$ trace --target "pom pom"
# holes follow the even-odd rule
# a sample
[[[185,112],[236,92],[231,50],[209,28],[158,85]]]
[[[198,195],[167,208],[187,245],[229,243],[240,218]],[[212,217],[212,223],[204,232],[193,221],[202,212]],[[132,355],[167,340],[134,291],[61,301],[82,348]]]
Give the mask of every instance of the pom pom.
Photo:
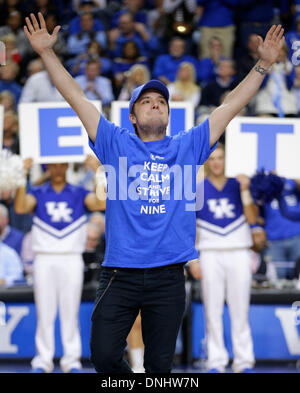
[[[15,191],[19,187],[26,185],[26,176],[23,164],[23,161],[20,156],[12,154],[7,150],[2,150],[0,153],[0,191],[8,192]]]
[[[263,170],[256,172],[256,175],[251,178],[250,191],[254,200],[259,204],[270,203],[274,198],[279,199],[281,196],[284,186],[285,179],[278,176],[272,173],[268,173]]]

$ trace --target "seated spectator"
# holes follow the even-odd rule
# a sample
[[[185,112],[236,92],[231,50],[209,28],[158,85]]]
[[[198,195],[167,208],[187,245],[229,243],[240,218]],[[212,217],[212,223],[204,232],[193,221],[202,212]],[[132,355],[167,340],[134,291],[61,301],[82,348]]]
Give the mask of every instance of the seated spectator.
[[[147,24],[152,34],[156,35],[160,42],[160,44],[165,43],[165,41],[169,41],[166,38],[166,33],[168,26],[168,16],[164,8],[164,0],[154,0],[153,3],[153,9],[149,10],[147,13]],[[167,47],[166,45],[166,49],[167,51]]]
[[[7,111],[4,113],[3,132],[3,143],[2,147],[5,149],[9,150],[11,153],[15,154],[19,154],[19,148],[18,127],[18,117],[16,113],[16,112],[9,110],[11,111]]]
[[[169,53],[161,55],[157,57],[154,63],[153,72],[153,77],[162,81],[163,83],[168,84],[175,81],[176,74],[179,66],[182,62],[189,62],[193,64],[197,71],[198,67],[196,58],[185,54],[186,47],[185,46],[185,42],[182,38],[178,37],[174,37],[170,42],[169,47]],[[198,81],[198,74],[197,79]]]
[[[54,46],[53,45],[53,49],[57,55],[62,56],[63,56],[67,55],[67,51],[66,42],[61,31],[58,32],[57,40]],[[55,27],[55,26],[59,25],[59,19],[57,14],[53,12],[49,13],[48,13],[43,17],[45,18],[46,28],[50,35],[53,31]]]
[[[220,60],[224,58],[223,53],[223,46],[221,40],[217,37],[212,37],[209,42],[209,57],[200,59],[198,67],[198,73],[200,81],[204,85],[211,81],[215,80],[216,76],[216,69],[219,64]]]
[[[288,59],[288,50],[285,45],[280,51],[280,55],[277,62],[274,64],[266,77],[260,90],[257,94],[254,101],[255,108],[254,110],[256,115],[268,115],[281,117],[290,116],[295,116],[297,113],[297,108],[296,97],[292,89],[295,73],[292,63]]]
[[[242,2],[238,1],[238,7],[235,19],[239,21],[239,33],[237,36],[238,44],[241,49],[246,50],[247,46],[248,37],[252,34],[256,34],[265,37],[274,19],[274,14],[275,4],[274,0],[257,1],[249,0],[243,0]]]
[[[32,12],[36,15],[40,12],[42,13],[44,17],[48,14],[51,13],[58,13],[58,8],[56,5],[57,1],[45,0],[34,0],[33,3],[35,4],[28,4],[28,8],[26,11],[26,15],[29,15],[30,12]]]
[[[8,287],[13,285],[15,281],[23,279],[23,272],[22,263],[20,258],[15,250],[0,241],[0,286]]]
[[[148,31],[144,24],[139,22],[135,22],[133,16],[129,13],[124,13],[119,17],[118,28],[109,34],[109,47],[113,58],[114,57],[121,57],[124,44],[128,41],[135,41],[137,45],[142,56],[151,57],[155,56],[159,48],[158,42],[157,38]]]
[[[98,41],[92,40],[88,45],[86,51],[67,61],[67,66],[70,72],[74,76],[83,75],[88,60],[100,59],[102,65],[102,69],[101,73],[104,75],[110,75],[112,63],[110,59],[104,56],[103,50]]]
[[[209,42],[212,37],[218,37],[221,41],[223,46],[224,56],[228,58],[233,58],[233,50],[235,35],[234,11],[239,2],[238,0],[233,0],[229,2],[221,0],[198,0],[197,3],[201,11],[199,13],[200,17],[197,26],[200,32],[200,39],[198,43],[199,47],[199,53],[201,58],[205,58],[209,57]]]
[[[127,74],[125,81],[118,97],[118,101],[119,100],[129,101],[131,97],[132,93],[133,90],[137,87],[146,83],[146,82],[150,80],[150,74],[148,68],[143,65],[133,65],[135,66],[131,67]]]
[[[111,24],[111,29],[119,27],[118,26],[118,24],[120,16],[126,13],[129,13],[133,15],[134,21],[135,22],[141,23],[145,25],[146,28],[147,26],[147,14],[145,10],[143,9],[145,1],[143,0],[124,0],[122,1],[123,5],[122,8],[113,14]]]
[[[296,19],[296,28],[286,33],[286,43],[288,47],[289,51],[289,58],[291,61],[294,52],[296,48],[293,48],[293,43],[298,41],[299,43],[300,39],[300,14]]]
[[[83,13],[80,17],[80,22],[81,30],[80,32],[69,35],[67,42],[67,50],[70,55],[77,55],[85,52],[90,41],[95,40],[100,44],[102,48],[106,49],[106,35],[104,31],[93,31],[94,19],[92,13]]]
[[[52,83],[48,74],[46,70],[43,70],[32,75],[28,78],[23,88],[22,93],[20,99],[20,103],[33,102],[47,102],[64,101],[64,99],[59,92]]]
[[[254,66],[257,62],[259,58],[258,47],[258,42],[257,35],[255,34],[250,34],[247,41],[247,51],[237,62],[237,77],[238,81],[242,81]]]
[[[68,34],[77,34],[83,31],[82,30],[82,29],[80,21],[80,16],[85,13],[90,13],[94,14],[94,13],[96,9],[96,2],[92,0],[80,0],[78,8],[78,15],[73,18],[72,19],[69,24],[68,29]],[[99,19],[95,18],[93,18],[93,22],[92,31],[103,31],[104,27]]]
[[[11,111],[15,111],[16,109],[15,104],[15,100],[14,96],[11,92],[7,90],[3,90],[0,94],[0,106],[1,104],[4,108],[4,112]]]
[[[20,96],[21,96],[22,88],[20,84],[16,82],[16,79],[19,73],[19,67],[15,62],[9,61],[6,63],[7,64],[0,67],[0,93],[4,90],[8,90],[9,91],[13,94],[16,104],[16,106],[19,102]]]
[[[191,102],[195,109],[198,105],[200,100],[201,92],[200,88],[195,82],[195,69],[192,63],[184,62],[180,64],[175,81],[167,86],[169,90],[170,98],[171,101],[184,101]]]
[[[86,96],[90,100],[100,100],[104,107],[109,105],[114,98],[112,88],[111,82],[108,78],[101,76],[101,62],[96,60],[88,60],[85,70],[85,74],[74,78],[83,90]]]
[[[24,9],[24,1],[22,0],[6,0],[0,2],[0,26],[4,26],[7,22],[7,20],[10,14],[15,11],[19,12],[22,16]]]
[[[33,51],[24,33],[23,26],[23,20],[21,12],[17,11],[14,11],[9,14],[4,26],[0,26],[0,37],[9,34],[13,34],[16,39],[16,44],[21,57],[24,58],[28,55],[33,54]]]
[[[127,41],[123,47],[122,53],[122,57],[118,58],[115,58],[113,62],[113,66],[112,70],[114,78],[114,82],[117,88],[121,87],[123,83],[126,76],[126,72],[135,64],[142,64],[149,68],[149,63],[146,57],[140,55],[139,49],[137,45],[134,41]]]
[[[210,113],[217,107],[221,104],[221,100],[225,93],[232,90],[236,87],[237,83],[235,79],[235,69],[234,62],[229,59],[222,59],[217,68],[217,76],[216,80],[209,83],[203,88],[201,98],[199,111],[202,113]]]
[[[17,229],[14,228],[9,225],[9,213],[8,209],[5,205],[1,204],[0,205],[0,241],[14,249],[18,254],[20,257],[22,248],[23,236],[24,236],[22,232]]]
[[[5,49],[6,61],[10,61],[14,62],[18,64],[21,62],[21,56],[16,44],[16,39],[14,35],[12,34],[7,34],[7,35],[0,37],[4,45],[5,45]]]
[[[100,165],[99,160],[93,155],[88,155],[83,163],[70,163],[67,172],[66,177],[67,175],[67,181],[72,184],[83,187],[91,192],[95,190],[95,175]]]
[[[262,216],[264,219],[264,226],[267,236],[268,243],[265,253],[267,264],[267,276],[275,285],[277,280],[277,279],[290,278],[288,267],[284,263],[285,261],[296,262],[300,255],[300,221],[292,221],[284,217],[281,213],[277,199],[273,199],[270,203],[266,203],[262,206],[261,211]],[[286,204],[291,207],[297,205],[298,196],[297,185],[292,179],[286,179],[284,187],[284,199]]]
[[[39,58],[38,58],[30,61],[27,66],[27,76],[29,77],[35,74],[44,70],[44,65],[41,59]]]

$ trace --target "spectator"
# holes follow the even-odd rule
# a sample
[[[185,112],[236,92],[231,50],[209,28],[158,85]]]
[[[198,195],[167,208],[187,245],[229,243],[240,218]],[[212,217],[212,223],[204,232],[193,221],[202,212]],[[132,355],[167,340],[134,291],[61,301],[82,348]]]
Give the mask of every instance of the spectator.
[[[118,58],[115,58],[113,62],[113,66],[112,70],[114,78],[114,82],[117,88],[121,87],[126,77],[126,74],[129,69],[136,64],[142,64],[149,68],[149,63],[146,57],[140,55],[139,49],[135,41],[127,41],[123,47],[122,53],[122,57]]]
[[[266,0],[262,2],[255,0],[239,0],[236,18],[239,22],[239,33],[237,37],[241,49],[246,49],[248,37],[252,34],[256,34],[264,37],[271,26],[274,16],[274,0]]]
[[[100,76],[101,72],[101,65],[100,61],[94,60],[88,60],[85,70],[85,75],[78,76],[75,79],[85,93],[87,98],[91,100],[101,100],[103,107],[108,106],[114,98],[113,94],[112,89],[111,81],[106,77]]]
[[[4,112],[11,111],[15,111],[16,109],[15,104],[15,100],[14,96],[11,92],[7,90],[3,90],[0,94],[0,106],[1,104],[4,108]]]
[[[18,49],[16,45],[16,39],[14,35],[12,34],[8,34],[6,35],[1,37],[1,40],[5,46],[5,49],[6,61],[10,61],[14,62],[18,64],[21,62],[21,56]]]
[[[233,58],[233,50],[235,35],[234,11],[239,2],[239,0],[198,0],[197,3],[201,10],[200,14],[201,16],[198,22],[198,26],[200,31],[199,52],[201,58],[205,58],[209,57],[209,42],[212,37],[218,37],[221,41],[223,46],[224,56],[229,58]]]
[[[95,187],[94,176],[98,169],[100,165],[99,160],[93,155],[88,155],[85,160],[83,164],[79,163],[71,164],[70,162],[67,174],[67,179],[69,183],[79,186],[83,187],[87,190],[94,191]]]
[[[34,266],[34,290],[38,319],[37,323],[36,340],[37,353],[32,362],[33,370],[41,372],[51,372],[53,368],[54,344],[54,326],[58,307],[59,309],[64,354],[59,363],[64,372],[77,372],[81,367],[80,359],[81,353],[81,346],[78,325],[78,314],[81,296],[83,277],[83,265],[82,254],[85,245],[86,231],[86,214],[88,210],[94,211],[103,209],[103,203],[98,200],[95,194],[78,187],[67,184],[66,179],[67,164],[49,164],[50,181],[27,192],[25,187],[17,188],[15,202],[15,209],[17,213],[27,213],[34,212],[32,235],[33,252],[35,253]],[[48,296],[50,291],[53,296]]]
[[[121,57],[124,44],[128,41],[131,40],[135,41],[137,45],[142,56],[150,57],[155,56],[159,48],[157,38],[148,31],[144,24],[139,22],[135,22],[133,16],[129,13],[123,13],[119,18],[118,29],[114,29],[114,31],[109,34],[109,46],[113,57]]]
[[[267,248],[265,251],[265,255],[267,263],[267,275],[271,282],[276,285],[278,279],[290,278],[289,271],[286,261],[295,262],[300,256],[300,222],[295,222],[286,218],[281,214],[278,201],[275,199],[269,203],[265,203],[261,210],[262,217],[264,218],[264,226],[267,236]],[[285,181],[284,190],[284,200],[287,206],[291,207],[296,205],[298,198],[297,184],[293,180],[289,179]]]
[[[16,82],[16,79],[19,73],[19,67],[15,62],[9,61],[6,63],[7,64],[0,67],[0,92],[4,90],[8,90],[9,91],[13,94],[16,104],[17,105],[21,96],[22,88],[20,84]]]
[[[34,0],[34,5],[29,5],[28,9],[26,13],[28,16],[29,12],[32,12],[36,14],[39,12],[43,13],[44,18],[47,14],[52,13],[57,13],[58,11],[57,7],[55,3],[57,3],[55,1],[43,0]]]
[[[193,64],[186,62],[182,62],[179,67],[175,81],[167,86],[169,90],[170,98],[171,101],[182,101],[191,102],[195,109],[198,105],[200,100],[201,92],[200,88],[195,82],[196,78],[195,77],[195,69]]]
[[[0,26],[2,26],[7,24],[7,20],[10,14],[15,11],[19,12],[22,15],[24,8],[24,1],[22,0],[4,0],[6,1],[1,1],[0,6]]]
[[[83,75],[88,60],[96,60],[96,59],[101,61],[101,73],[104,75],[109,75],[111,72],[112,63],[110,59],[104,56],[104,52],[101,46],[98,41],[92,40],[88,45],[86,51],[67,61],[67,65],[72,75],[76,76]]]
[[[216,70],[221,60],[224,59],[223,50],[223,46],[221,40],[217,37],[212,37],[209,41],[209,57],[200,59],[198,67],[198,72],[199,78],[203,86],[209,82],[212,81],[217,77]]]
[[[124,101],[130,100],[130,99],[132,92],[136,87],[141,85],[145,83],[150,80],[150,74],[148,68],[143,65],[134,65],[129,71],[126,78],[125,82],[122,88],[118,97],[118,100],[126,100]]]
[[[154,8],[147,12],[147,24],[152,34],[156,35],[161,45],[166,46],[167,51],[167,46],[168,40],[166,37],[166,33],[168,26],[168,16],[164,8],[164,0],[154,0],[153,2]]]
[[[77,34],[81,32],[82,32],[82,27],[80,21],[80,16],[85,13],[89,13],[94,14],[96,6],[96,2],[92,0],[82,0],[79,2],[78,11],[78,15],[73,18],[70,22],[68,28],[68,34]],[[92,31],[96,32],[97,31],[103,31],[104,29],[103,25],[99,19],[93,17],[93,20]]]
[[[288,51],[285,45],[281,50],[277,62],[272,67],[269,73],[266,77],[263,84],[254,101],[255,109],[255,113],[258,115],[269,115],[281,117],[288,116],[295,116],[297,113],[297,108],[296,97],[292,89],[295,73],[292,63],[288,59]]]
[[[96,40],[100,44],[102,48],[106,48],[106,35],[104,31],[93,31],[93,27],[94,19],[92,13],[83,13],[80,17],[80,22],[81,30],[80,32],[69,35],[67,42],[67,50],[70,55],[78,55],[86,51],[88,45],[92,40]]]
[[[13,285],[15,281],[23,279],[22,264],[20,258],[15,250],[0,241],[0,287],[4,286],[8,287]]]
[[[238,81],[239,81],[243,80],[246,75],[247,75],[257,62],[259,58],[258,49],[258,42],[257,35],[253,33],[249,35],[247,42],[247,52],[244,54],[242,56],[237,62],[237,75]]]
[[[169,48],[169,53],[161,55],[157,57],[154,63],[153,72],[153,77],[162,81],[163,83],[168,84],[175,81],[176,74],[179,66],[182,62],[189,62],[193,64],[197,70],[198,66],[197,61],[194,57],[185,54],[186,47],[185,46],[185,41],[179,37],[175,37],[170,41]],[[197,79],[198,81],[198,74]]]
[[[146,28],[147,26],[147,14],[145,10],[143,9],[144,5],[144,0],[123,0],[123,6],[120,11],[115,12],[112,18],[111,25],[111,29],[116,28],[118,27],[118,23],[120,16],[126,13],[130,13],[133,17],[135,22],[144,24]]]
[[[15,250],[18,254],[20,257],[22,248],[23,236],[24,236],[22,232],[14,228],[9,225],[9,212],[8,208],[4,205],[0,203],[0,241]]]
[[[0,27],[0,37],[9,34],[13,34],[16,39],[16,44],[19,52],[22,58],[24,58],[28,55],[33,54],[32,48],[31,48],[26,39],[23,28],[23,24],[22,15],[20,11],[14,11],[9,14],[4,26]]]
[[[28,77],[29,77],[35,74],[44,70],[44,66],[42,60],[39,58],[38,58],[30,61],[27,66],[27,73]]]
[[[51,35],[55,27],[59,23],[59,19],[57,14],[53,12],[50,12],[45,15],[45,21],[47,30]],[[53,48],[58,55],[61,56],[66,56],[67,54],[67,49],[65,40],[63,37],[63,33],[59,32],[58,35],[57,40]]]
[[[17,114],[13,111],[9,110],[11,111],[7,111],[4,113],[3,134],[3,148],[8,149],[11,153],[15,154],[19,154],[19,148],[18,127],[18,118]]]
[[[235,73],[235,69],[234,62],[228,58],[221,60],[217,69],[217,77],[215,81],[209,83],[203,88],[202,93],[200,105],[200,112],[203,113],[204,112],[209,113],[221,104],[221,100],[225,93],[234,89],[237,84],[234,77]]]
[[[292,60],[292,57],[295,50],[299,48],[299,46],[298,46],[295,48],[293,48],[293,44],[295,41],[295,43],[300,41],[300,14],[296,19],[296,29],[289,31],[286,35],[286,43],[288,47],[289,51],[289,59]]]
[[[20,99],[20,103],[33,102],[48,102],[63,101],[63,98],[55,87],[52,83],[46,70],[43,70],[32,75],[28,78],[23,88],[22,93]]]

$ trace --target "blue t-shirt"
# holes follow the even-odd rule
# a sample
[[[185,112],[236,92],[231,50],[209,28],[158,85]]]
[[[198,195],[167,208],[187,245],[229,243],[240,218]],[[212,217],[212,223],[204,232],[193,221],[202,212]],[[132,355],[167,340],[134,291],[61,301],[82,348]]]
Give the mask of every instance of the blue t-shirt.
[[[165,136],[162,140],[150,142],[144,142],[135,134],[108,121],[101,115],[95,142],[89,141],[91,147],[105,168],[107,173],[106,236],[106,250],[103,265],[115,267],[148,268],[184,262],[198,257],[195,245],[196,213],[195,215],[196,166],[204,163],[214,148],[210,149],[209,142],[209,124],[208,120],[188,131],[184,131],[174,136]]]
[[[263,213],[265,220],[265,228],[267,235],[267,239],[272,241],[275,240],[287,239],[291,237],[300,235],[300,221],[295,222],[283,216],[280,210],[278,201],[275,198],[272,202],[268,203],[263,206]],[[285,184],[283,196],[286,205],[286,209],[295,209],[298,204],[298,194],[296,190],[295,183],[293,180],[287,180]]]

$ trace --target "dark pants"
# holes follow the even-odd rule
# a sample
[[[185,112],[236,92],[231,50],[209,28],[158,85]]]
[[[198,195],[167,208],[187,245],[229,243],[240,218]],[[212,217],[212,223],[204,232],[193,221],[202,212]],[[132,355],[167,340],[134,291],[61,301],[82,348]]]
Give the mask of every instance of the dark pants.
[[[140,310],[142,321],[142,330],[144,345],[144,368],[147,373],[169,373],[171,370],[178,332],[182,319],[185,307],[185,279],[183,269],[183,263],[162,268],[144,269],[102,268],[99,286],[92,318],[91,341],[91,360],[97,372],[106,373],[127,373],[132,372],[128,364],[123,358],[127,337]]]

